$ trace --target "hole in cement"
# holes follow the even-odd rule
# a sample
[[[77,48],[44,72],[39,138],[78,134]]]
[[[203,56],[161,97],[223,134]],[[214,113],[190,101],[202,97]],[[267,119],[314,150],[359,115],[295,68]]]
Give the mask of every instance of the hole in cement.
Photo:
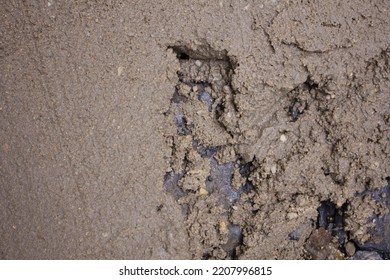
[[[187,60],[189,59],[189,55],[187,53],[183,52],[177,52],[177,57],[178,59]]]

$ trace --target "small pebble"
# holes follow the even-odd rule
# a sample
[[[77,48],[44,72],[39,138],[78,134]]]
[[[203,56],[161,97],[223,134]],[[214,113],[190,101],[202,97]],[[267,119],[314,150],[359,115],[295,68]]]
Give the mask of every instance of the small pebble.
[[[355,254],[356,250],[355,245],[351,242],[349,242],[345,244],[345,249],[348,256],[351,256]]]
[[[229,231],[227,226],[225,222],[224,221],[220,221],[219,226],[219,230],[220,234],[225,235],[227,235]]]
[[[287,136],[283,134],[280,136],[280,141],[285,142],[287,141]]]
[[[208,195],[208,191],[206,189],[202,188],[200,188],[199,191],[199,195]]]
[[[195,63],[196,66],[200,67],[202,64],[202,62],[200,60],[196,60]]]
[[[227,85],[226,84],[223,88],[223,92],[227,94],[231,93],[231,90],[229,86]]]
[[[119,68],[118,66],[117,73],[119,77],[123,72],[124,69],[121,65]]]
[[[298,218],[298,214],[294,212],[289,212],[291,213],[287,213],[287,218],[288,220],[292,220]]]

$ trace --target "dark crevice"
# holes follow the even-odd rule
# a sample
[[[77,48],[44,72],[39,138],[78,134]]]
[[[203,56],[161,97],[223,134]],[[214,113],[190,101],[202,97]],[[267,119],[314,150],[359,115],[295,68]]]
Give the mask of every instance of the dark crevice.
[[[178,59],[187,60],[189,59],[189,55],[187,53],[178,51],[179,52],[175,52],[177,53],[177,57]]]
[[[315,89],[317,89],[319,85],[313,81],[311,77],[308,77],[306,81],[305,80],[304,84],[308,89],[309,91]]]
[[[341,248],[346,243],[347,237],[347,232],[344,227],[345,227],[344,219],[346,208],[347,210],[347,204],[342,205],[339,209],[333,202],[329,201],[323,201],[318,209],[317,209],[319,214],[317,221],[317,228],[323,228],[327,230],[332,236],[336,238],[338,244]]]
[[[288,114],[291,122],[296,122],[301,115],[307,110],[309,109],[310,102],[311,102],[315,99],[316,93],[318,89],[318,84],[312,81],[309,76],[306,81],[298,86],[288,93],[290,101],[290,103],[287,109]]]
[[[180,112],[175,116],[175,124],[177,128],[177,133],[182,136],[190,134],[191,130],[190,126],[188,125],[186,117]]]
[[[173,95],[171,99],[171,103],[178,104],[181,102],[186,102],[188,98],[182,95],[180,95],[177,88],[176,87]]]

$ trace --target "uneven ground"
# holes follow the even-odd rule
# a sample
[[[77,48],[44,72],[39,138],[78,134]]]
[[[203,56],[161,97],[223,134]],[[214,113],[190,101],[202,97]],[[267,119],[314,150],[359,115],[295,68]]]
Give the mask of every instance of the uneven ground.
[[[390,143],[390,1],[385,1],[259,1],[62,1],[0,1],[0,259],[108,259],[117,258],[140,259],[293,259],[322,258],[329,259],[390,257]]]

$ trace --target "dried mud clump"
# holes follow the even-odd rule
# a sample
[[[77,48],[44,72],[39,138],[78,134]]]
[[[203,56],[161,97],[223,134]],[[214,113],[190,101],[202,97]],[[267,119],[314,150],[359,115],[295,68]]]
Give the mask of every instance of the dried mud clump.
[[[227,51],[218,52],[205,45],[194,50],[184,46],[176,46],[170,49],[178,58],[177,83],[172,96],[170,109],[165,114],[168,125],[164,133],[171,149],[170,168],[167,172],[164,185],[182,206],[193,258],[218,259],[236,258],[279,259],[313,258],[318,259],[344,259],[352,252],[352,244],[363,244],[371,239],[375,219],[383,219],[387,209],[384,201],[361,195],[366,192],[373,192],[386,184],[386,174],[389,174],[389,115],[388,94],[381,89],[389,87],[388,50],[366,64],[365,73],[350,75],[346,84],[336,84],[330,76],[320,78],[308,75],[306,81],[287,91],[264,84],[256,91],[251,93],[240,83],[236,74],[238,63],[227,55]]]

